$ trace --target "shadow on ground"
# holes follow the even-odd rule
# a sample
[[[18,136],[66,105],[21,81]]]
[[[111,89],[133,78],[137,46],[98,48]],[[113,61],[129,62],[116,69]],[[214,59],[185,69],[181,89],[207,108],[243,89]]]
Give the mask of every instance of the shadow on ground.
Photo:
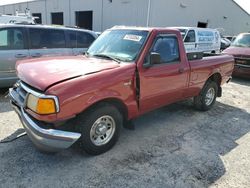
[[[13,142],[18,139],[24,136],[26,136],[26,133],[24,129],[17,129],[16,131],[7,137],[1,140],[0,139],[0,144],[3,144]]]
[[[12,109],[9,103],[8,90],[8,88],[1,88],[0,91],[0,113],[12,111]]]
[[[213,109],[207,112],[203,112],[195,111],[191,105],[191,101],[187,101],[171,105],[149,113],[135,120],[135,131],[123,130],[120,140],[114,148],[105,154],[98,156],[89,156],[74,148],[66,150],[54,155],[46,155],[39,152],[34,148],[27,136],[13,142],[5,144],[0,144],[0,184],[4,187],[22,186],[25,187],[49,187],[53,185],[53,187],[122,187],[207,187],[222,176],[225,172],[224,164],[219,157],[228,153],[237,146],[236,140],[237,140],[250,131],[249,119],[250,115],[244,110],[223,104],[218,102]]]
[[[8,93],[8,88],[0,88],[0,95],[1,97]]]
[[[232,82],[235,83],[240,84],[238,85],[250,86],[250,78],[243,78],[237,77],[233,77]]]

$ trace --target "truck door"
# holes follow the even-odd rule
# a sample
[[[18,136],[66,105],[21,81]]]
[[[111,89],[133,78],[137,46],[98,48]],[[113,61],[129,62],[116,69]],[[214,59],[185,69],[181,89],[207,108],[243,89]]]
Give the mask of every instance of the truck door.
[[[27,46],[25,30],[21,28],[4,28],[0,29],[0,58],[1,56],[0,65],[0,87],[10,86],[10,85],[14,84],[17,79],[15,68],[16,61],[19,60],[24,59],[29,57],[29,52],[27,48]]]
[[[197,46],[195,31],[193,30],[189,30],[185,38],[184,42],[185,48],[187,53],[193,52],[197,52],[198,49],[197,48],[198,44]]]
[[[181,61],[181,57],[179,49],[178,40],[176,35],[165,34],[163,35],[161,34],[156,37],[146,58],[144,64],[147,64],[148,58],[152,52],[160,54],[161,60],[159,64],[155,64],[148,68],[144,68],[139,72],[140,76],[140,99],[139,101],[140,109],[142,113],[179,100],[183,97],[183,91],[187,86],[188,77],[188,73],[189,67],[185,63]]]

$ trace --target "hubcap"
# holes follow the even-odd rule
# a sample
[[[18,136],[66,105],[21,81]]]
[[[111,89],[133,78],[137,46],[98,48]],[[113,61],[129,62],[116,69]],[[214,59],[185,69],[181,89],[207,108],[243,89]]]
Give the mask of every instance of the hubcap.
[[[107,143],[111,140],[114,134],[116,126],[114,119],[110,116],[106,115],[97,119],[92,126],[90,132],[90,138],[93,144],[97,146],[105,145]]]
[[[205,103],[207,106],[211,105],[214,100],[215,96],[215,89],[214,88],[210,88],[207,92],[205,98]]]

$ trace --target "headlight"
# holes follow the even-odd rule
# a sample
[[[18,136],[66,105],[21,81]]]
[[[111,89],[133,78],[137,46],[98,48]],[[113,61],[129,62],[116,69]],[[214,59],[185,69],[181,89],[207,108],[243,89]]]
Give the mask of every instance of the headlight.
[[[45,97],[47,98],[40,98],[32,94],[29,94],[28,96],[27,103],[27,107],[33,111],[39,114],[43,115],[52,114],[57,112],[57,108],[55,99],[53,98]]]

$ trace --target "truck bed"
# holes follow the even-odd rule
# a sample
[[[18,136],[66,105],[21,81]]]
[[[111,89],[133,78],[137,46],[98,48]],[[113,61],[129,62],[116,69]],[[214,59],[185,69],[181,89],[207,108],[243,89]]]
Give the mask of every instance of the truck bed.
[[[234,64],[234,59],[232,56],[219,54],[211,54],[209,55],[202,58],[203,59],[193,60],[189,61],[190,65],[190,80],[189,87],[194,87],[198,89],[199,90],[203,87],[208,77],[216,73],[220,73],[221,77],[221,84],[225,83],[231,76],[232,71]]]

